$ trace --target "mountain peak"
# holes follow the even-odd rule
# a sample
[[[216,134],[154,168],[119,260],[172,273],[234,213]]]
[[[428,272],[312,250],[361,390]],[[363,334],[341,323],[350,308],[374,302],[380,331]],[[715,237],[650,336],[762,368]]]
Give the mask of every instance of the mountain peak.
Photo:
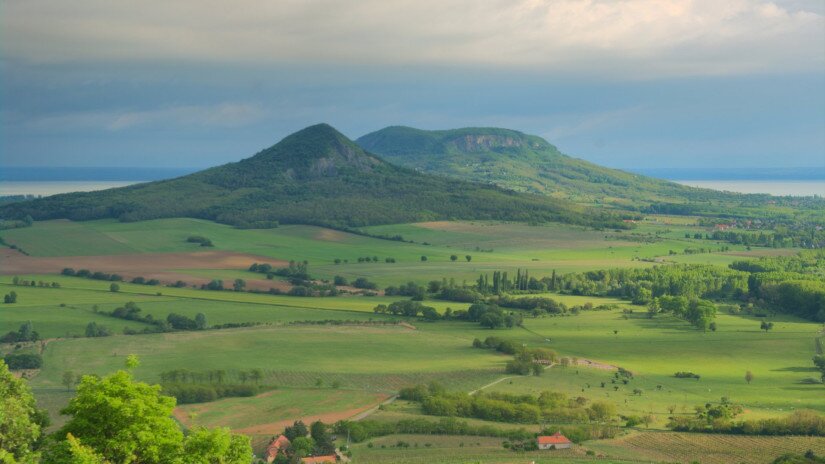
[[[286,137],[276,144],[252,157],[235,164],[236,169],[249,173],[254,172],[256,176],[283,176],[289,179],[302,179],[337,176],[343,172],[368,172],[381,163],[379,159],[367,153],[360,147],[329,124],[322,123],[305,128]]]

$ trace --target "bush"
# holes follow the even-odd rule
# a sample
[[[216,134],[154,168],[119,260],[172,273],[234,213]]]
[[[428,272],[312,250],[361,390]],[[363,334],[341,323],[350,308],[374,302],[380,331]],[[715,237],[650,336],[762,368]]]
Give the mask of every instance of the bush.
[[[42,367],[42,359],[41,355],[33,353],[20,353],[18,354],[12,353],[5,356],[4,360],[10,370],[31,369],[38,369]]]
[[[210,247],[214,246],[210,239],[207,238],[202,236],[191,236],[187,238],[187,242],[192,243],[198,243],[203,247]]]
[[[377,284],[368,280],[367,278],[363,277],[358,277],[352,284],[354,287],[362,289],[374,290],[377,289]]]

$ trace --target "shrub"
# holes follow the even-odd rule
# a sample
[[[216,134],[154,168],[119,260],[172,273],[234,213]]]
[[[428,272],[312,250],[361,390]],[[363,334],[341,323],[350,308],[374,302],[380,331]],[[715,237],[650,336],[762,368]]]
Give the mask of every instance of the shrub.
[[[41,355],[33,353],[10,353],[4,357],[4,360],[10,370],[31,369],[39,369],[42,365],[42,359]]]

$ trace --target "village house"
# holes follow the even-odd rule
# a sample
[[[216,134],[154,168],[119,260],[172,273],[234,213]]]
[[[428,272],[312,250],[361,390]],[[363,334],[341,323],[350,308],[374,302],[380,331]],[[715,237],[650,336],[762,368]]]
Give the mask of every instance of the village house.
[[[566,449],[572,447],[572,442],[568,438],[561,434],[561,431],[549,436],[537,436],[537,442],[538,448],[543,450],[550,449]]]
[[[271,463],[275,460],[279,453],[283,452],[289,447],[290,443],[289,439],[283,435],[281,435],[276,438],[267,446],[266,453],[266,462]]]
[[[333,464],[337,462],[337,458],[336,455],[324,455],[320,456],[306,457],[301,459],[301,464],[324,464],[331,463]]]

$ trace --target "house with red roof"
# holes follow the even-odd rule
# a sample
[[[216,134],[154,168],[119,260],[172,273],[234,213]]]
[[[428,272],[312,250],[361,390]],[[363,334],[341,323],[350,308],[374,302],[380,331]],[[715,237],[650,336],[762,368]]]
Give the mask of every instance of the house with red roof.
[[[266,453],[266,462],[271,463],[275,460],[279,453],[285,452],[289,446],[290,442],[286,436],[281,435],[276,438],[267,446]]]
[[[572,442],[568,438],[561,434],[561,432],[558,432],[549,436],[538,436],[537,439],[538,448],[543,450],[550,449],[564,449],[572,447]]]
[[[301,459],[301,464],[333,464],[337,462],[337,459],[336,455],[324,455],[320,456],[305,457]]]

